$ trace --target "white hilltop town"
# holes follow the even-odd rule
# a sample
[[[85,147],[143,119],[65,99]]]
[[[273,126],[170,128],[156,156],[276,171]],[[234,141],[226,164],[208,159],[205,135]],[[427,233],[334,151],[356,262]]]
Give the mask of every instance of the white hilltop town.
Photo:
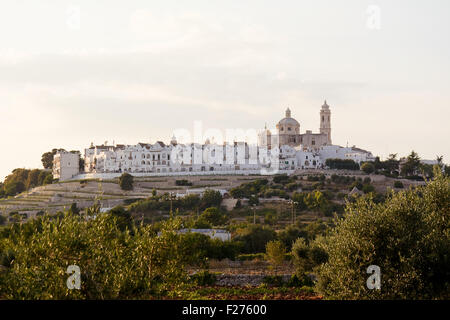
[[[355,147],[344,147],[332,144],[331,133],[331,109],[325,100],[320,110],[320,122],[319,133],[313,133],[310,129],[301,134],[299,122],[293,118],[289,107],[285,112],[285,117],[276,124],[276,134],[266,128],[258,134],[257,145],[244,142],[236,142],[219,144],[211,143],[208,138],[204,144],[193,143],[185,144],[178,144],[176,137],[172,137],[169,144],[159,141],[153,144],[149,143],[139,143],[135,145],[115,144],[92,145],[84,151],[84,172],[80,172],[79,165],[79,154],[61,151],[54,156],[53,171],[54,178],[60,181],[83,179],[108,179],[117,177],[126,172],[136,176],[171,176],[182,175],[265,174],[285,173],[290,174],[298,170],[321,169],[326,169],[326,159],[350,159],[358,163],[375,160],[371,152]]]

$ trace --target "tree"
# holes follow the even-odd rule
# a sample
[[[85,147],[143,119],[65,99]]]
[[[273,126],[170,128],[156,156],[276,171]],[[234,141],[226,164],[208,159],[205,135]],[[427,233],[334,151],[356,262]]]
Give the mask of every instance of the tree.
[[[318,290],[330,298],[345,299],[449,299],[450,276],[449,261],[450,242],[450,177],[444,177],[437,169],[436,178],[425,186],[421,186],[409,190],[391,193],[384,203],[375,204],[371,197],[363,197],[347,205],[345,219],[336,220],[336,226],[320,246],[325,250],[329,258],[319,269],[319,277]],[[378,265],[381,270],[381,290],[369,290],[366,286],[368,275],[366,271],[370,265]]]
[[[73,214],[78,215],[80,212],[79,208],[78,208],[76,203],[72,203],[70,209],[67,211],[71,214]]]
[[[29,172],[27,179],[25,183],[25,187],[27,190],[37,186],[39,185],[39,181],[38,180],[41,170],[37,169],[34,169]]]
[[[269,241],[266,245],[266,256],[265,254],[266,259],[274,270],[276,275],[278,267],[282,265],[285,259],[286,251],[286,250],[282,242],[278,240],[272,240],[274,241]]]
[[[278,233],[278,239],[282,241],[287,250],[291,250],[293,244],[298,238],[307,236],[307,233],[299,228],[291,225],[290,224],[287,228],[282,231]]]
[[[328,257],[324,249],[320,248],[316,243],[312,243],[308,244],[304,238],[299,238],[293,243],[291,251],[293,258],[294,265],[296,269],[296,273],[298,277],[303,277],[309,272],[313,271],[316,267],[323,263],[327,261]]]
[[[50,184],[54,183],[53,182],[53,177],[52,173],[48,173],[45,177],[43,183],[43,185]]]
[[[350,159],[327,159],[325,162],[326,166],[330,168],[331,169],[340,169],[355,170],[359,170],[359,164],[354,161]]]
[[[276,234],[274,230],[266,226],[256,225],[251,225],[244,228],[238,229],[233,241],[241,241],[243,244],[243,253],[261,253],[265,251],[265,247],[268,242],[276,239]]]
[[[222,214],[218,208],[214,207],[210,207],[210,208],[205,209],[201,216],[203,218],[207,221],[213,225],[220,225],[224,224],[227,220],[227,217],[223,214]]]
[[[222,201],[222,196],[220,192],[215,190],[209,189],[207,189],[203,194],[201,202],[201,208],[204,209],[211,207],[219,207]]]
[[[44,153],[41,158],[41,161],[43,165],[44,169],[52,169],[53,167],[53,163],[54,155],[58,152],[66,151],[63,149],[59,149],[53,148],[52,151]]]
[[[259,203],[259,197],[257,195],[253,195],[249,197],[248,204],[251,206],[260,204]]]
[[[134,181],[133,176],[128,173],[123,173],[119,178],[119,185],[122,190],[133,190],[133,185]]]
[[[25,191],[25,186],[23,182],[21,181],[14,181],[6,183],[5,184],[4,188],[5,192],[5,195],[8,196],[13,196],[24,191]]]
[[[310,209],[317,209],[319,208],[327,202],[322,192],[318,190],[308,193],[304,198],[304,202],[308,207]]]
[[[134,235],[122,232],[110,214],[99,214],[96,219],[87,220],[82,217],[66,214],[57,219],[46,216],[31,220],[21,225],[12,225],[6,233],[0,233],[1,247],[0,257],[6,253],[9,261],[15,261],[0,272],[0,296],[4,299],[21,299],[32,300],[55,299],[141,299],[169,297],[178,297],[186,288],[188,278],[185,269],[185,262],[179,235],[175,232],[180,226],[180,220],[171,220],[162,223],[158,234],[149,226],[144,226],[134,229]],[[81,290],[68,290],[66,269],[70,265],[80,266],[81,276]]]
[[[419,156],[416,152],[412,151],[410,155],[407,158],[401,169],[401,175],[404,176],[409,176],[416,175],[421,165]]]
[[[182,208],[186,210],[193,210],[197,209],[200,203],[200,196],[196,194],[191,194],[187,195],[180,200]]]
[[[375,167],[373,163],[369,162],[366,162],[361,165],[361,169],[364,173],[369,174],[373,173],[375,171]]]

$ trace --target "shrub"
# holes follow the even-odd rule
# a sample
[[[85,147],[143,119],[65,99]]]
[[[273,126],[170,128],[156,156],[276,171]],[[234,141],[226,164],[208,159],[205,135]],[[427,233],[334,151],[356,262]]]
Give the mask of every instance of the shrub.
[[[182,179],[184,180],[176,180],[175,183],[177,186],[192,186],[192,182],[187,181],[189,180]]]
[[[269,241],[266,245],[266,260],[270,263],[271,267],[275,269],[275,274],[276,272],[278,267],[283,264],[284,260],[285,260],[286,250],[282,242],[278,240],[276,241]]]
[[[366,194],[371,192],[375,192],[375,190],[374,186],[369,184],[364,184],[366,185],[363,185],[362,191]]]
[[[0,297],[7,299],[120,299],[177,296],[186,284],[187,276],[180,249],[180,237],[173,231],[179,227],[180,222],[172,220],[162,223],[161,233],[157,235],[149,225],[135,229],[134,235],[121,231],[116,224],[116,219],[105,212],[90,221],[81,217],[67,214],[60,218],[41,217],[21,225],[15,224],[10,226],[7,234],[3,233],[0,248],[4,260],[14,261],[0,273]],[[81,271],[81,290],[70,290],[67,286],[68,275],[66,271],[69,265],[78,265]],[[9,253],[6,258],[4,252]]]
[[[397,180],[397,181],[394,182],[394,187],[397,188],[404,188],[404,186],[402,182]]]
[[[366,162],[361,165],[361,169],[364,173],[369,174],[373,173],[375,171],[375,167],[373,163],[369,162]]]
[[[274,230],[266,226],[255,225],[251,225],[251,226],[237,230],[237,234],[234,238],[235,241],[241,241],[244,245],[242,251],[244,253],[256,253],[265,252],[266,246],[267,243],[272,240],[275,240],[276,234]]]
[[[288,182],[289,178],[286,174],[283,174],[279,175],[275,175],[273,178],[273,182],[275,183],[279,183],[283,184]]]
[[[359,170],[359,164],[350,159],[327,159],[325,163],[330,169],[340,169],[355,170]]]
[[[224,224],[227,220],[227,216],[221,213],[219,209],[215,207],[211,207],[211,208],[204,209],[206,210],[201,214],[201,218],[210,223],[214,226]]]
[[[119,185],[122,190],[132,190],[134,181],[133,176],[128,173],[123,173],[119,178]]]
[[[201,208],[204,209],[211,207],[219,207],[222,201],[222,197],[221,192],[210,189],[209,189],[204,192],[202,197],[201,200]]]
[[[190,280],[195,284],[199,286],[211,286],[215,284],[217,280],[217,278],[215,274],[206,270],[194,274],[190,276]]]
[[[450,274],[449,264],[450,240],[449,226],[450,210],[450,178],[438,174],[437,178],[426,185],[414,189],[391,194],[384,203],[375,204],[370,197],[362,197],[347,206],[345,219],[338,220],[335,228],[321,245],[329,257],[328,261],[320,267],[318,290],[330,298],[347,299],[422,299],[449,298]],[[368,276],[366,272],[368,265],[378,265],[381,270],[381,290],[368,290],[365,285]]]

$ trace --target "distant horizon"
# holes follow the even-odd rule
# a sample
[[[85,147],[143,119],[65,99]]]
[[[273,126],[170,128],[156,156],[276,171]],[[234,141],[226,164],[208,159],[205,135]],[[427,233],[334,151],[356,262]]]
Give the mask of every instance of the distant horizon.
[[[195,121],[201,121],[204,129],[262,130],[266,122],[271,130],[289,107],[302,132],[319,130],[319,110],[325,99],[331,108],[332,143],[341,146],[357,146],[385,159],[393,152],[404,158],[413,150],[423,159],[433,160],[442,155],[444,163],[450,163],[450,41],[449,2],[445,0],[427,1],[347,0],[343,2],[320,0],[312,2],[288,0],[281,2],[257,0],[217,2],[194,0],[184,3],[172,0],[162,2],[140,0],[101,2],[83,0],[39,1],[5,1],[0,14],[0,143],[0,182],[15,168],[42,168],[41,155],[55,148],[83,151],[90,143],[101,144],[106,141],[132,145],[141,142],[170,141],[173,131],[180,129],[193,130]]]

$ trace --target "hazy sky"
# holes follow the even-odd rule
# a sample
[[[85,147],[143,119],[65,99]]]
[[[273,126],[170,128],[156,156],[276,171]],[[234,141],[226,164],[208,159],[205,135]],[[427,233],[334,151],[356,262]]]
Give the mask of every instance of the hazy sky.
[[[408,154],[413,148],[422,158],[433,159],[438,155],[444,155],[444,161],[450,164],[450,18],[449,0],[344,1],[254,0],[124,1],[2,0],[0,10],[0,181],[13,169],[41,167],[41,154],[56,147],[80,151],[92,142],[100,145],[104,141],[133,144],[140,142],[169,141],[174,129],[184,128],[192,130],[194,121],[202,121],[204,129],[213,128],[224,130],[228,128],[261,129],[266,121],[271,129],[290,106],[293,116],[300,122],[302,134],[307,129],[318,131],[320,107],[326,99],[332,110],[332,139],[335,144],[356,145],[383,157],[391,153]]]

